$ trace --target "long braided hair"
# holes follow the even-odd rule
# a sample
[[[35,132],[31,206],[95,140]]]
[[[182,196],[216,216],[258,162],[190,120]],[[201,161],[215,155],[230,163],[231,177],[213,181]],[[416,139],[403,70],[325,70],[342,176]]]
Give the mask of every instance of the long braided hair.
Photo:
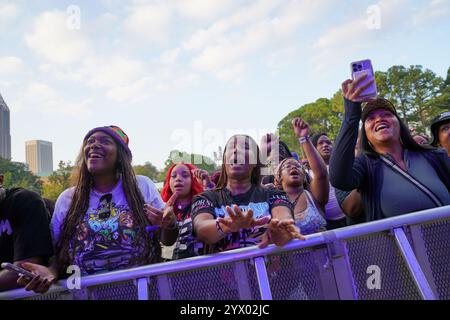
[[[130,263],[148,264],[159,261],[161,253],[161,248],[159,244],[158,236],[149,234],[145,228],[151,224],[144,212],[144,199],[142,194],[138,187],[136,178],[131,163],[131,157],[126,151],[124,147],[115,142],[117,147],[117,157],[115,171],[116,176],[122,178],[122,185],[126,200],[130,210],[133,214],[133,225],[137,230],[137,234],[133,241],[133,246],[139,246],[141,250],[142,254]],[[56,246],[56,256],[60,274],[65,275],[67,266],[72,264],[75,253],[75,246],[77,227],[82,222],[89,207],[90,194],[94,180],[92,175],[88,170],[85,158],[84,148],[86,144],[85,141],[77,158],[74,171],[73,180],[75,189],[73,193],[71,201],[66,217],[62,226],[59,240]]]

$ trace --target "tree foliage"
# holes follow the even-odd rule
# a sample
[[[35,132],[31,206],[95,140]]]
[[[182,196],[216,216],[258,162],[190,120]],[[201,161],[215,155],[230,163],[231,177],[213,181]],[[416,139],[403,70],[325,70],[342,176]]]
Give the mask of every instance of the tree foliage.
[[[137,165],[133,166],[134,171],[136,175],[141,175],[146,176],[155,181],[158,179],[159,172],[157,168],[149,162],[145,162],[145,164],[143,165]]]
[[[43,197],[55,201],[58,197],[63,191],[71,186],[71,179],[72,175],[73,167],[69,161],[68,162],[60,161],[58,165],[58,169],[51,174],[45,181],[43,185]]]
[[[42,190],[42,183],[39,177],[35,175],[29,170],[25,164],[18,162],[13,162],[6,159],[0,158],[0,173],[4,175],[4,185],[6,188],[21,187],[41,194]]]
[[[210,174],[217,169],[215,162],[210,158],[206,156],[198,154],[192,154],[182,151],[174,150],[170,152],[168,159],[165,161],[165,165],[163,169],[159,174],[158,181],[164,181],[167,172],[172,164],[182,162],[189,163],[193,164],[200,169],[207,170]]]

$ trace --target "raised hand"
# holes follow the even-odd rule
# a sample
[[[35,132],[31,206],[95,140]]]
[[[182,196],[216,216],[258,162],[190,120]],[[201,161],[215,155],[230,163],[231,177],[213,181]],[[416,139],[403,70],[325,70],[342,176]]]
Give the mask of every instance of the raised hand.
[[[216,186],[215,185],[211,180],[209,175],[207,171],[202,169],[196,169],[192,171],[193,175],[197,181],[203,185],[204,189],[212,189]]]
[[[33,291],[37,293],[43,293],[47,292],[56,279],[56,276],[52,273],[50,269],[44,266],[37,264],[27,262],[21,263],[21,267],[31,272],[36,275],[33,279],[29,279],[29,278],[23,275],[18,278],[17,283],[25,287],[26,291]]]
[[[267,230],[263,237],[263,239],[258,246],[260,248],[265,248],[270,244],[274,244],[278,246],[282,246],[286,244],[291,240],[296,239],[305,240],[304,236],[300,234],[299,229],[294,223],[294,220],[291,219],[287,220],[281,220],[274,218],[270,222]]]
[[[225,207],[229,215],[230,216],[223,218],[217,218],[218,222],[225,226],[221,229],[226,233],[236,232],[242,229],[247,229],[252,228],[256,226],[260,226],[264,225],[268,223],[271,217],[266,216],[261,218],[255,219],[253,217],[253,210],[251,209],[245,212],[240,209],[238,205],[234,205],[232,209],[230,206]]]
[[[359,87],[358,86],[367,78],[367,74],[366,74],[354,80],[349,79],[343,82],[342,85],[342,90],[344,97],[348,100],[355,102],[364,102],[370,100],[372,99],[370,98],[364,97],[360,97],[360,94],[363,92],[372,85],[375,80],[373,79],[367,83]]]
[[[178,193],[174,193],[171,197],[167,202],[163,210],[160,210],[151,206],[152,205],[144,204],[144,211],[152,224],[152,225],[159,226],[163,229],[167,228],[174,225],[176,221],[176,217],[174,212],[173,207],[178,197]]]
[[[309,124],[302,119],[302,118],[297,117],[292,120],[293,129],[297,137],[304,137],[308,135],[309,133]]]

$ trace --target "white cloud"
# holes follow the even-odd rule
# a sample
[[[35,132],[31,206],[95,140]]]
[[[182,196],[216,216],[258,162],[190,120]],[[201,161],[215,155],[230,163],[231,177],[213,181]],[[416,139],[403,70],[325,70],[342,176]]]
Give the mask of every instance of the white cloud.
[[[181,48],[176,48],[163,52],[160,57],[159,60],[163,65],[172,65],[175,63],[181,52]]]
[[[15,111],[22,111],[34,109],[44,114],[57,114],[74,117],[84,117],[89,115],[91,111],[89,106],[91,101],[85,100],[81,102],[72,102],[68,99],[60,94],[54,89],[48,85],[43,83],[36,83],[36,82],[28,85],[20,95],[20,99],[14,102]]]
[[[208,28],[198,30],[188,39],[184,43],[184,48],[188,50],[200,50],[218,38],[222,38],[226,32],[236,28],[250,24],[262,19],[266,18],[273,9],[279,6],[282,1],[278,0],[262,0],[240,9],[232,15],[218,21]]]
[[[315,67],[316,71],[326,70],[330,66],[336,63],[341,63],[344,58],[348,60],[348,56],[353,56],[359,52],[363,48],[368,50],[380,40],[396,31],[409,26],[410,18],[410,12],[404,8],[409,8],[407,5],[407,0],[380,0],[379,2],[370,6],[378,9],[376,10],[380,13],[379,28],[370,27],[373,18],[373,14],[370,10],[357,15],[357,17],[342,24],[327,30],[314,42],[313,47],[316,51],[312,57],[312,61]]]
[[[37,53],[42,56],[50,62],[60,64],[70,64],[82,60],[89,51],[88,41],[83,35],[80,30],[71,30],[66,26],[67,20],[66,13],[59,11],[44,12],[36,18],[34,22],[34,30],[25,37],[27,45]]]
[[[23,62],[20,58],[12,56],[8,56],[4,57],[0,57],[0,69],[2,74],[10,75],[12,74],[16,74],[22,72],[24,68]]]
[[[215,0],[211,1],[205,0],[177,0],[175,3],[176,11],[177,9],[179,15],[193,20],[210,20],[215,18],[220,15],[222,15],[227,12],[237,4],[235,2],[228,0]]]
[[[436,21],[437,19],[441,19],[450,15],[450,0],[431,0],[427,7],[420,10],[420,12],[413,17],[413,20],[416,25],[419,25],[431,21]]]
[[[18,12],[18,8],[16,4],[10,3],[0,3],[0,24],[4,22],[12,20],[17,17]]]
[[[119,102],[125,102],[133,104],[143,101],[148,97],[148,90],[151,82],[151,78],[142,78],[130,84],[126,84],[121,86],[117,86],[110,89],[106,92],[106,97],[112,100]]]
[[[145,3],[141,4],[137,4],[131,7],[128,17],[125,19],[124,24],[125,29],[134,37],[146,40],[153,43],[164,43],[168,41],[170,24],[171,10],[170,6],[163,3],[153,4],[148,4]]]
[[[234,81],[238,82],[241,80],[240,77],[244,72],[245,71],[247,66],[243,63],[239,63],[223,69],[217,71],[216,76],[219,80],[226,81]]]
[[[246,59],[258,52],[275,47],[278,49],[284,46],[289,46],[292,35],[301,25],[312,21],[313,17],[317,18],[326,11],[328,1],[292,0],[290,1],[262,1],[242,9],[233,16],[218,22],[208,29],[199,31],[187,41],[185,42],[184,47],[189,50],[202,50],[192,58],[192,65],[195,69],[213,73],[220,80],[231,79],[231,75],[237,75],[245,69]]]
[[[144,67],[141,61],[117,55],[106,57],[98,56],[94,58],[90,58],[85,60],[80,71],[88,85],[95,87],[107,87],[122,86],[127,84],[140,77],[143,72]]]

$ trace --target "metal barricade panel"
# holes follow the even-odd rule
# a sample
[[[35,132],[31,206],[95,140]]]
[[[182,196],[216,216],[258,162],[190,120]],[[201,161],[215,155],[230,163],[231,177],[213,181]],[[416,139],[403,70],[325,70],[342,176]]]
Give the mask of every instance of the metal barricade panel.
[[[52,293],[40,294],[18,300],[72,300],[73,298],[72,293],[69,291],[64,291],[60,292],[56,292]]]
[[[206,268],[192,270],[176,273],[168,274],[167,277],[169,284],[170,295],[160,292],[158,296],[170,296],[171,299],[178,300],[238,300],[242,298],[242,282],[240,286],[237,280],[243,280],[248,283],[246,294],[251,294],[247,298],[253,300],[260,299],[258,283],[257,284],[256,273],[250,261],[242,261],[245,266],[245,274],[236,274],[236,269],[234,264],[227,264]]]
[[[157,282],[157,278],[156,277],[152,277],[149,279],[148,288],[149,296],[149,300],[160,300],[160,296],[158,292]]]
[[[273,300],[316,300],[325,299],[321,284],[319,267],[316,263],[313,249],[300,249],[292,252],[268,256],[266,264]]]
[[[421,229],[424,240],[425,247],[428,259],[435,283],[437,292],[440,300],[450,300],[450,219],[443,220],[424,224],[422,224]]]
[[[361,300],[378,300],[382,299],[393,300],[405,299],[403,300],[418,300],[422,298],[410,274],[406,264],[400,252],[392,235],[386,232],[353,238],[346,241],[352,271],[357,291],[357,297]],[[368,285],[368,281],[371,276],[376,274],[369,267],[373,268],[380,271],[380,288],[374,287]]]
[[[120,282],[110,283],[104,285],[91,287],[89,289],[89,299],[92,300],[137,300],[138,298],[137,288],[133,280]]]

